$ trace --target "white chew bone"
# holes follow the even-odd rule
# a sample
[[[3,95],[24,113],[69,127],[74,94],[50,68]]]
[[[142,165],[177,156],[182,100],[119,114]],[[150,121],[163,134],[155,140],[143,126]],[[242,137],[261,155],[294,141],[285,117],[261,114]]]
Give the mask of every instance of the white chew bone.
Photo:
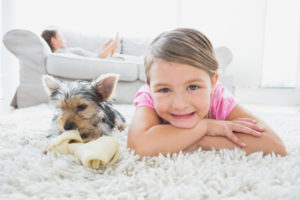
[[[57,152],[64,154],[72,154],[78,158],[85,167],[96,169],[102,166],[106,166],[112,164],[117,160],[119,152],[119,144],[117,140],[113,137],[109,137],[107,136],[101,137],[96,140],[87,143],[83,143],[79,133],[77,130],[70,130],[72,131],[67,131],[50,141],[46,151]]]

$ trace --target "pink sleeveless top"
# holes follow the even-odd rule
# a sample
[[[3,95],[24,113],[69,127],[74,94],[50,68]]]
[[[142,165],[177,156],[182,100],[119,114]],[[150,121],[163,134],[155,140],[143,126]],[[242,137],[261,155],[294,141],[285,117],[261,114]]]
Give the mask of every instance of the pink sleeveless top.
[[[210,97],[211,98],[209,114],[209,118],[219,120],[226,120],[226,119],[237,104],[237,102],[233,96],[224,88],[222,84],[218,83],[217,83]],[[136,108],[136,109],[142,106],[146,106],[155,109],[150,87],[146,84],[139,89],[134,99],[134,104]]]

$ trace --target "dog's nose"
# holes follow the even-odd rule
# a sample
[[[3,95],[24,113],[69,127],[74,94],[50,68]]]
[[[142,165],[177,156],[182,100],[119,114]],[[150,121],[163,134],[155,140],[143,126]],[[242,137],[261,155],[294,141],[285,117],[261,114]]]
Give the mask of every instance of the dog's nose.
[[[65,130],[69,130],[76,129],[77,128],[76,124],[71,122],[68,122],[64,124],[64,128]]]

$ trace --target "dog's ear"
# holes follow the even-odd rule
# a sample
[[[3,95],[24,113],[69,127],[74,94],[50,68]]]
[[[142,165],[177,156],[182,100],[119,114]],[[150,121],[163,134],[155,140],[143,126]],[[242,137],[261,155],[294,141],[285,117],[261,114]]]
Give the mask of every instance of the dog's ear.
[[[54,78],[54,77],[47,75],[43,75],[42,77],[42,81],[45,89],[48,95],[50,96],[58,90],[60,86],[59,85],[59,81]]]
[[[104,74],[97,78],[92,82],[92,85],[97,92],[102,96],[104,102],[113,98],[114,93],[119,77],[119,75],[118,74],[108,73],[109,74]]]

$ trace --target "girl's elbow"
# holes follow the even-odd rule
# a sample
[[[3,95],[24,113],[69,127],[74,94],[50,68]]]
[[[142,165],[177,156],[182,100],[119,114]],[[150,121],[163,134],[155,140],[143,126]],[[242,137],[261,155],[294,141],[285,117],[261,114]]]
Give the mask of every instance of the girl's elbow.
[[[139,143],[135,141],[132,141],[128,140],[127,144],[127,148],[131,149],[130,150],[130,151],[134,151],[135,156],[136,155],[139,155],[141,157],[146,156],[146,153],[143,147],[144,146]]]
[[[278,138],[272,138],[271,142],[270,140],[270,145],[268,145],[269,147],[265,152],[265,154],[273,153],[272,152],[276,154],[276,155],[285,156],[287,155],[285,146],[282,141]]]
[[[282,144],[278,144],[275,151],[273,152],[276,154],[282,156],[286,156],[287,155],[285,146],[281,143]]]
[[[281,140],[276,134],[266,133],[261,136],[262,137],[256,138],[251,137],[251,140],[249,140],[245,150],[246,150],[247,154],[253,153],[256,152],[263,152],[263,155],[266,155],[274,153],[276,155],[282,156],[286,156],[286,150],[285,146]]]
[[[131,151],[134,151],[135,155],[137,151],[137,146],[136,148],[137,145],[133,142],[135,141],[133,141],[128,138],[127,144],[127,148]]]
[[[140,156],[140,157],[149,156],[146,150],[139,145],[137,145],[127,144],[127,147],[132,151],[134,151],[134,154]]]
[[[151,156],[152,153],[151,148],[152,147],[150,143],[145,136],[146,135],[145,132],[140,132],[142,131],[136,132],[135,132],[130,129],[129,129],[128,133],[127,144],[127,148],[129,148],[132,152],[133,150],[135,155],[139,155],[141,157],[147,156]]]
[[[276,155],[282,156],[282,157],[287,155],[286,150],[284,146],[279,146],[281,147],[276,147],[269,150],[269,149],[264,151],[264,155],[267,155],[273,153]]]

